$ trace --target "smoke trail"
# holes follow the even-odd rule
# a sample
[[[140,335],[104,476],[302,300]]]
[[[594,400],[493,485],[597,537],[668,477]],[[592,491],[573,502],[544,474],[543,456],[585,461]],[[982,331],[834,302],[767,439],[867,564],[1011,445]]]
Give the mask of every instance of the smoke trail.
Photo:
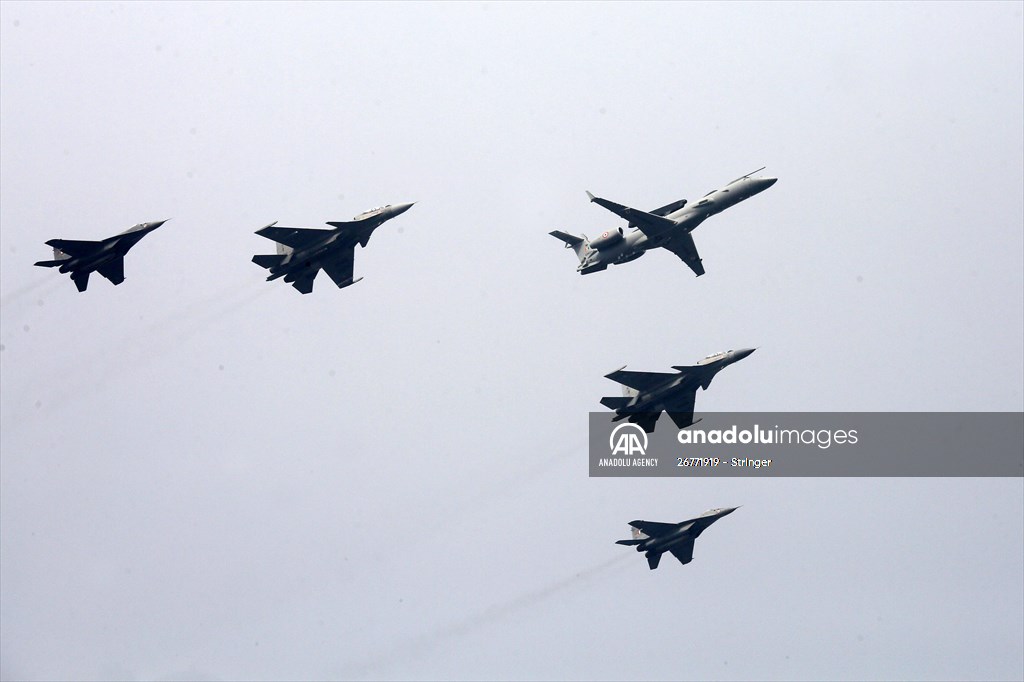
[[[41,288],[44,290],[40,294],[47,294],[61,286],[64,279],[50,276],[44,276],[13,290],[5,292],[0,297],[0,309],[7,308],[12,304]]]
[[[269,292],[267,288],[253,288],[248,282],[241,282],[233,286],[224,287],[202,298],[183,303],[179,308],[140,330],[139,343],[131,343],[115,349],[106,348],[68,358],[63,365],[48,365],[39,369],[48,376],[30,383],[32,395],[38,393],[36,386],[59,387],[59,391],[48,395],[45,401],[48,410],[59,409],[69,402],[103,389],[115,377],[127,373],[156,357],[179,347],[182,342],[200,332],[213,322],[229,317]],[[26,394],[13,403],[22,407],[21,412],[12,410],[4,414],[3,428],[9,428],[26,416],[27,405],[37,402]]]
[[[338,677],[346,679],[365,677],[398,662],[410,662],[422,657],[447,640],[461,637],[501,620],[517,612],[538,604],[565,590],[584,584],[603,572],[631,558],[628,554],[619,554],[603,562],[515,598],[491,605],[478,612],[450,624],[398,643],[390,650],[366,660],[349,664]]]

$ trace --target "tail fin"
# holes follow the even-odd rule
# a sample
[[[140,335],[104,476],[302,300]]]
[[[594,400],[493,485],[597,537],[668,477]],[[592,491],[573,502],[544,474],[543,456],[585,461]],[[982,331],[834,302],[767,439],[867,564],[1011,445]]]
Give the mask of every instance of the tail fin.
[[[62,263],[72,257],[68,254],[55,247],[53,248],[54,256],[54,260],[36,262],[34,265],[45,267],[54,267],[64,264]]]
[[[254,255],[252,261],[262,267],[269,269],[279,265],[286,257],[286,255],[278,253],[280,254]]]
[[[585,235],[579,237],[560,231],[556,230],[548,233],[557,238],[565,243],[566,248],[572,248],[581,262],[583,261],[585,255],[589,249],[589,241]]]

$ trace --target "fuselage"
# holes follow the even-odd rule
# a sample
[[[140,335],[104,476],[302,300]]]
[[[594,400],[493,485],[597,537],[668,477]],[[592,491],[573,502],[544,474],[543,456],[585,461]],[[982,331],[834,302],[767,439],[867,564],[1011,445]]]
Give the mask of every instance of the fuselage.
[[[716,374],[726,367],[750,355],[755,349],[740,349],[720,352],[710,355],[699,361],[694,366],[680,370],[678,374],[669,376],[664,383],[653,387],[634,396],[630,403],[616,411],[619,415],[624,416],[638,412],[659,412],[666,409],[666,403],[677,393],[683,391],[692,392],[700,388],[707,388]]]
[[[592,242],[598,244],[605,242],[607,246],[592,247],[588,244],[578,268],[582,275],[606,269],[609,265],[625,263],[637,259],[650,249],[664,245],[679,233],[690,233],[707,219],[769,188],[776,182],[778,178],[762,178],[742,177],[719,189],[711,191],[698,201],[684,204],[681,208],[661,216],[675,224],[658,234],[650,236],[634,226],[606,231]],[[615,231],[619,232],[621,239],[610,239]]]
[[[676,528],[668,533],[658,536],[643,536],[640,542],[636,544],[636,551],[641,552],[652,552],[659,553],[670,551],[673,547],[697,538],[714,522],[731,513],[738,508],[718,508],[710,510],[695,518],[677,524]]]
[[[78,256],[70,256],[63,261],[59,268],[59,272],[64,273],[76,271],[93,271],[114,260],[125,256],[131,248],[145,236],[162,225],[165,221],[143,223],[135,226],[124,232],[101,241],[98,248],[90,253],[83,254]]]
[[[413,204],[405,204],[389,205],[369,210],[354,217],[351,222],[342,223],[330,230],[321,230],[324,236],[300,248],[287,250],[281,262],[271,267],[268,281],[282,277],[290,281],[288,276],[310,267],[319,267],[318,261],[328,253],[344,248],[354,248],[355,244],[365,245],[374,231],[385,222],[409,209]]]

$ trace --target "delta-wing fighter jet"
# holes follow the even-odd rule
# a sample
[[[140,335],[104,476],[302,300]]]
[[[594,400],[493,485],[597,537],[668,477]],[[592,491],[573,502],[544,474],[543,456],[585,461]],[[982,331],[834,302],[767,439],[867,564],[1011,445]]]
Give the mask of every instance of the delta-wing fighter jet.
[[[677,373],[662,373],[627,371],[623,367],[605,376],[623,385],[623,397],[603,397],[599,402],[616,412],[613,422],[625,419],[638,425],[648,433],[653,432],[660,414],[664,410],[681,430],[695,423],[693,418],[696,390],[701,387],[706,390],[719,371],[753,353],[754,348],[718,352],[708,356],[693,366],[673,366]]]
[[[719,519],[735,511],[739,507],[712,509],[695,518],[679,523],[667,523],[636,520],[629,523],[632,528],[632,539],[618,540],[616,544],[636,547],[637,552],[645,552],[651,570],[656,569],[664,552],[669,551],[684,565],[692,561],[694,542],[706,528]]]
[[[326,272],[339,288],[350,286],[363,278],[353,279],[354,269],[354,249],[357,244],[365,247],[375,229],[385,222],[407,211],[413,203],[382,206],[365,212],[348,222],[326,222],[333,228],[328,230],[277,226],[275,222],[255,232],[277,243],[277,253],[270,255],[255,255],[252,261],[270,271],[267,281],[282,277],[304,295],[312,292],[313,282],[321,267]]]
[[[98,241],[52,239],[44,243],[54,248],[54,259],[36,262],[34,266],[49,267],[58,267],[60,273],[69,273],[79,292],[84,292],[87,288],[90,273],[96,271],[116,285],[124,281],[124,257],[131,248],[145,236],[165,223],[167,220],[139,224],[117,235]]]
[[[624,263],[637,259],[650,249],[661,247],[673,252],[699,276],[706,273],[692,237],[690,233],[708,218],[771,187],[778,179],[769,177],[752,177],[763,168],[734,180],[721,189],[711,191],[694,204],[682,199],[648,212],[628,207],[587,193],[590,200],[627,220],[629,231],[621,227],[604,231],[597,239],[589,240],[586,235],[577,236],[556,230],[550,233],[574,250],[579,260],[578,270],[582,275],[604,270],[610,265]]]

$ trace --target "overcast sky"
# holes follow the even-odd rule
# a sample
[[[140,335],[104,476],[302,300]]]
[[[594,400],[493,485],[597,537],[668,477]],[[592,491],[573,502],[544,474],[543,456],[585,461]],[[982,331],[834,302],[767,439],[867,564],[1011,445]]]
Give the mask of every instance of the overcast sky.
[[[0,675],[5,679],[1020,679],[1024,674],[1024,488],[1022,479],[588,479],[586,417],[619,388],[602,375],[618,367],[661,372],[729,347],[760,349],[697,396],[697,411],[1024,411],[1024,22],[1021,3],[516,4],[1,3],[0,8],[0,371]],[[584,278],[550,230],[595,234],[622,222],[586,199],[584,190],[642,209],[700,195],[762,165],[778,184],[705,223],[693,234],[708,274],[699,278],[667,251]],[[268,223],[315,227],[384,203],[417,203],[356,252],[357,285],[340,291],[322,274],[306,297],[249,261],[274,246],[252,232]],[[96,276],[81,295],[67,276],[31,265],[50,256],[48,238],[101,239],[141,222],[172,218],[129,253],[120,287]],[[687,567],[667,560],[653,573],[638,554],[616,544],[633,518],[679,522],[711,507],[744,505],[703,534]]]

